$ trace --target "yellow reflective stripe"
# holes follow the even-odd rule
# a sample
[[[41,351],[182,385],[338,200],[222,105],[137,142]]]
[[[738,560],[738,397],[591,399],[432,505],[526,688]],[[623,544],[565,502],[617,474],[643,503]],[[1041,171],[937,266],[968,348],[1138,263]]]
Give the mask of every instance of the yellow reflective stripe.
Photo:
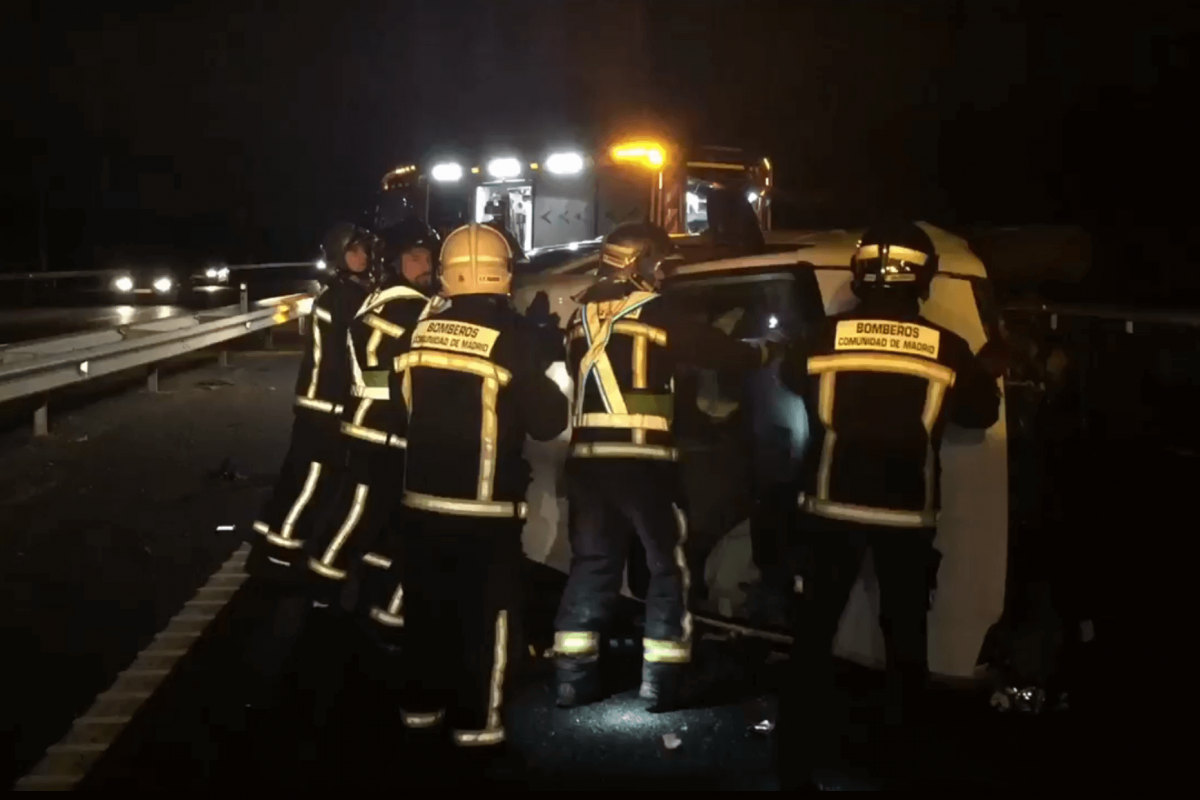
[[[406,438],[396,436],[377,429],[370,428],[350,423],[344,422],[340,424],[340,429],[343,434],[376,444],[389,446],[398,449],[406,449],[407,443]]]
[[[488,360],[471,356],[451,354],[428,350],[413,350],[394,359],[394,369],[398,372],[420,366],[439,368],[464,372],[498,380],[501,386],[509,384],[512,376],[509,371]]]
[[[486,517],[513,517],[525,519],[528,512],[527,504],[496,501],[483,501],[441,497],[410,491],[405,491],[402,502],[405,506],[422,510],[454,515]]]
[[[409,299],[420,300],[424,303],[428,303],[428,298],[415,289],[405,286],[394,286],[373,293],[366,299],[355,316],[360,317],[392,300],[399,299]]]
[[[665,330],[632,320],[620,320],[613,325],[614,332],[637,337],[643,337],[657,345],[666,346],[668,341],[667,334]],[[580,323],[571,328],[567,334],[568,342],[581,338],[585,338],[585,331]],[[641,312],[639,307],[634,313]]]
[[[361,385],[351,387],[351,395],[358,398],[367,398],[373,400],[390,400],[390,391],[388,387],[381,387]]]
[[[322,341],[320,328],[319,324],[314,323],[312,326],[313,346],[313,363],[310,384],[306,395],[308,399],[314,399],[317,391],[320,365],[322,354]],[[314,314],[319,315],[318,311],[326,314],[325,322],[330,322],[329,314],[322,309],[314,307]]]
[[[690,658],[690,646],[693,628],[693,619],[688,607],[688,599],[690,595],[690,571],[686,559],[685,547],[688,535],[688,529],[686,516],[678,506],[673,505],[678,529],[678,540],[675,548],[674,555],[677,567],[680,569],[684,604],[681,622],[682,638],[683,643],[687,646]]]
[[[922,417],[922,421],[927,432],[931,432],[940,412],[944,399],[947,385],[940,381],[930,381],[927,386],[927,394]]]
[[[322,469],[322,465],[315,461],[310,463],[309,471],[300,493],[283,522],[278,539],[291,541],[295,525],[304,509],[310,501],[315,491]],[[292,545],[282,545],[288,548]]]
[[[382,341],[383,332],[377,329],[372,331],[372,333],[368,340],[366,348],[366,359],[368,367],[377,367],[378,363],[377,350]]]
[[[324,322],[329,323],[332,321],[332,315],[328,310],[314,305],[313,314],[319,319]]]
[[[588,377],[595,377],[604,404],[609,413],[624,414],[628,412],[620,387],[605,349],[608,341],[608,334],[612,324],[611,320],[606,323],[600,319],[596,304],[587,304],[582,311],[582,320],[588,334],[589,348],[581,360],[576,408],[582,410]]]
[[[619,443],[615,442],[611,443],[597,442],[595,443],[581,443],[572,446],[570,455],[574,457],[644,458],[657,460],[678,461],[678,451],[674,448],[661,446]]]
[[[636,335],[633,339],[632,358],[632,380],[634,389],[646,389],[647,382],[648,338]]]
[[[267,541],[279,547],[286,549],[299,549],[304,546],[304,542],[290,538],[285,538],[278,534],[272,533],[266,535]]]
[[[907,356],[888,354],[854,353],[839,354],[811,357],[808,361],[808,374],[819,374],[829,372],[854,371],[884,372],[910,375],[944,383],[948,386],[953,386],[955,379],[955,371],[938,363]]]
[[[360,522],[369,493],[369,487],[364,484],[357,484],[355,493],[350,511],[328,547],[319,563],[327,568],[331,566],[350,535]],[[345,577],[343,571],[341,577]]]
[[[660,346],[666,346],[668,341],[667,334],[665,330],[640,322],[628,320],[620,320],[614,326],[614,332],[630,335],[636,337],[643,337]]]
[[[579,416],[578,427],[621,428],[639,428],[644,430],[665,431],[670,431],[670,422],[666,417],[642,414],[622,414],[586,413]]]
[[[817,476],[817,496],[822,499],[827,499],[829,495],[830,474],[836,436],[832,423],[835,394],[836,372],[821,373],[819,385],[818,414],[824,428],[822,449]]]
[[[444,711],[440,711],[424,713],[418,712],[410,712],[402,710],[402,722],[406,727],[419,729],[433,727],[439,724],[444,719]]]
[[[911,511],[875,508],[808,497],[804,497],[802,501],[803,508],[813,514],[832,519],[897,527],[915,528],[936,526],[938,515],[934,512]]]
[[[263,535],[267,535],[271,534],[270,528],[266,523],[259,521],[255,521],[252,526],[253,530]]]
[[[405,331],[403,327],[390,322],[374,314],[368,313],[362,317],[364,323],[373,329],[375,333],[388,336],[394,338],[400,338],[404,335]]]
[[[489,690],[489,703],[486,727],[480,731],[454,731],[454,741],[460,746],[474,746],[498,744],[504,741],[505,735],[502,718],[503,686],[507,664],[508,638],[508,627],[507,610],[501,608],[496,617],[494,640],[494,659]]]
[[[573,631],[560,631],[555,633],[554,648],[555,652],[562,655],[587,655],[599,653],[599,634],[595,632]]]
[[[644,654],[644,661],[651,663],[688,663],[691,658],[691,649],[688,643],[657,640],[647,638],[643,640]]]
[[[295,400],[295,405],[324,413],[337,413],[340,409],[329,401],[319,400],[302,396],[297,396]]]
[[[371,618],[387,627],[404,627],[404,618],[402,612],[403,596],[404,596],[402,584],[398,584],[396,589],[392,596],[386,609],[382,609],[378,607],[373,607],[370,612]]]
[[[371,552],[364,555],[362,559],[363,563],[372,566],[384,569],[390,569],[392,565],[391,559],[376,553]]]
[[[402,382],[402,396],[409,416],[411,419],[412,403],[411,372],[405,370]]]
[[[359,404],[352,419],[352,426],[361,426],[369,409],[373,404],[373,399],[367,398],[362,400]]]
[[[489,502],[492,498],[494,483],[498,432],[497,403],[500,384],[493,378],[484,378],[481,394],[481,424],[477,500]]]
[[[454,731],[454,738],[455,744],[462,747],[499,745],[505,741],[505,733],[503,729],[492,731]]]

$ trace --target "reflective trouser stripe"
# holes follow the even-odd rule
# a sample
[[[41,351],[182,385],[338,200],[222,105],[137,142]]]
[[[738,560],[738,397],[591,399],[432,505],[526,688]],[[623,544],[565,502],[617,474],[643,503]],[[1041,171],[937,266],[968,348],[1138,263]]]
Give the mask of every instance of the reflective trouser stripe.
[[[567,656],[590,655],[599,653],[599,633],[580,631],[560,631],[555,633],[554,650],[558,654]]]
[[[267,540],[273,544],[288,549],[297,549],[303,546],[303,542],[292,538],[294,527],[315,492],[322,469],[322,465],[315,461],[310,463],[308,474],[300,493],[287,515],[281,527],[279,534],[271,533],[266,534]]]
[[[510,517],[525,519],[528,513],[528,504],[497,501],[482,501],[466,499],[440,497],[416,492],[406,491],[402,501],[405,506],[421,510],[460,516],[493,517],[503,518]]]
[[[399,449],[406,448],[407,443],[405,438],[395,436],[380,430],[366,427],[343,421],[340,426],[341,432],[345,435],[360,439],[371,443],[389,446]]]
[[[391,568],[392,564],[391,559],[376,553],[366,553],[362,559],[363,563],[368,565],[385,569]]]
[[[690,643],[650,639],[646,637],[643,641],[644,653],[644,661],[654,663],[686,663],[690,661],[691,655],[691,648]]]
[[[497,614],[494,637],[494,656],[489,691],[489,702],[486,727],[482,730],[454,730],[454,742],[460,746],[484,746],[502,743],[506,739],[501,715],[504,679],[507,665],[508,643],[508,625],[507,610],[501,609]]]
[[[649,430],[665,432],[670,431],[670,422],[666,417],[642,414],[624,414],[586,413],[581,415],[575,427],[623,428]]]
[[[302,396],[296,396],[294,405],[323,413],[335,413],[339,414],[344,410],[342,406],[331,402]]]
[[[896,527],[914,528],[935,527],[937,523],[937,512],[910,511],[875,508],[808,497],[802,495],[799,502],[800,507],[812,514],[832,519]]]
[[[402,710],[402,722],[406,727],[419,729],[433,727],[439,724],[444,719],[444,711],[441,710],[433,712],[410,712]]]
[[[672,461],[678,461],[678,450],[674,448],[661,446],[611,442],[597,442],[595,443],[582,443],[573,445],[570,452],[571,457],[590,458],[635,458]]]

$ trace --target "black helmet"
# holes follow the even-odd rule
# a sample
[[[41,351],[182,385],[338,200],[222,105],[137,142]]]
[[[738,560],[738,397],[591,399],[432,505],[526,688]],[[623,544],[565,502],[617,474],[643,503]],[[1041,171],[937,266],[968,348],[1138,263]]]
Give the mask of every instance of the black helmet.
[[[620,224],[606,236],[602,245],[597,276],[602,281],[613,283],[631,283],[639,289],[646,291],[656,291],[663,277],[660,269],[665,262],[678,260],[680,256],[672,240],[663,228],[648,222]]]
[[[901,293],[918,298],[927,297],[932,280],[938,269],[938,257],[932,240],[924,230],[912,222],[875,225],[865,232],[850,263],[853,276],[852,288],[859,297],[876,292]]]
[[[361,244],[366,248],[368,255],[372,261],[376,247],[376,238],[369,231],[350,223],[339,223],[332,227],[322,243],[323,259],[334,274],[343,274],[349,272],[345,257],[346,252],[356,245]]]
[[[435,231],[418,218],[409,216],[385,228],[381,233],[382,246],[379,253],[384,272],[395,274],[399,272],[398,261],[404,253],[423,247],[428,250],[435,263],[441,247],[441,240]]]

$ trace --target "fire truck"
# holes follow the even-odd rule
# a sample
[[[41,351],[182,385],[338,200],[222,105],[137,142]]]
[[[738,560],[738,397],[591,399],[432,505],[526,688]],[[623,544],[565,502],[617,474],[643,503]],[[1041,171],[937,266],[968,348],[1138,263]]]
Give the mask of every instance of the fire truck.
[[[467,222],[496,223],[509,230],[527,254],[597,241],[620,223],[649,219],[676,236],[700,235],[708,226],[707,202],[714,188],[743,192],[762,230],[770,230],[772,177],[771,160],[735,148],[708,146],[686,147],[676,142],[643,137],[625,139],[598,147],[486,150],[397,167],[384,176],[376,210],[376,225],[383,227],[405,216],[416,215],[443,234]]]

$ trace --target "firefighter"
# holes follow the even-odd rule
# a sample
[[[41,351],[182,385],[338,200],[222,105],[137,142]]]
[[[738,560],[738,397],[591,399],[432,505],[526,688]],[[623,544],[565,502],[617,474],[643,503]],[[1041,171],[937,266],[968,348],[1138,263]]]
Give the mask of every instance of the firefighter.
[[[314,602],[305,576],[308,556],[305,547],[322,501],[335,486],[345,453],[338,427],[350,375],[345,344],[349,322],[369,292],[369,270],[374,242],[371,234],[350,224],[336,225],[323,242],[324,257],[333,275],[314,300],[309,328],[311,332],[298,377],[291,442],[273,492],[254,523],[247,568],[257,589],[266,593],[270,611],[264,616],[262,628],[254,634],[247,657],[254,677],[247,706],[266,710],[274,704],[277,679],[294,647]]]
[[[914,223],[879,225],[865,232],[851,261],[852,288],[861,301],[853,310],[824,319],[785,359],[780,373],[784,386],[806,400],[812,437],[801,468],[797,548],[804,550],[795,583],[794,644],[777,726],[779,770],[783,788],[814,788],[812,770],[839,739],[830,702],[834,694],[833,641],[866,552],[870,548],[881,594],[881,622],[887,654],[889,740],[920,694],[927,676],[927,615],[938,555],[934,547],[939,502],[940,444],[946,422],[981,430],[996,423],[999,412],[998,373],[984,365],[995,345],[975,356],[963,338],[921,316],[920,308],[938,268],[938,257],[930,237]],[[900,750],[888,750],[889,780],[911,767]]]
[[[324,506],[307,545],[307,566],[315,600],[333,609],[360,604],[374,638],[389,650],[395,647],[400,620],[388,612],[398,579],[390,568],[395,560],[395,535],[381,535],[392,520],[403,476],[406,416],[392,364],[395,358],[407,349],[410,334],[427,301],[432,281],[432,263],[437,237],[421,220],[410,218],[382,231],[383,251],[375,263],[375,288],[358,309],[349,327],[345,343],[350,369],[340,429],[348,456],[336,492]],[[319,674],[322,703],[317,707],[317,724],[323,723],[346,653],[330,647],[328,671]],[[351,571],[357,573],[359,596],[347,596]]]
[[[642,543],[650,574],[647,587],[641,696],[653,710],[667,711],[677,705],[680,673],[691,657],[692,620],[687,608],[689,573],[684,557],[686,522],[678,506],[678,454],[671,439],[676,364],[741,373],[763,366],[772,350],[735,341],[716,329],[684,318],[658,292],[666,262],[680,258],[664,230],[646,222],[620,225],[604,239],[597,282],[579,297],[580,307],[568,327],[569,368],[576,384],[572,438],[567,467],[572,564],[556,622],[558,705],[568,708],[600,700],[599,640],[615,609],[632,535]]]
[[[430,302],[413,332],[411,349],[394,361],[409,414],[407,458],[403,499],[406,515],[404,554],[400,567],[404,595],[393,612],[405,621],[403,722],[408,729],[431,729],[441,743],[457,745],[462,775],[469,775],[506,753],[502,713],[511,662],[518,651],[518,574],[523,558],[521,532],[528,508],[524,501],[531,475],[521,453],[527,435],[541,442],[555,439],[568,425],[568,399],[545,373],[553,356],[540,353],[534,328],[513,310],[509,294],[515,253],[505,235],[491,227],[473,224],[455,229],[444,241],[440,261],[441,296]]]

